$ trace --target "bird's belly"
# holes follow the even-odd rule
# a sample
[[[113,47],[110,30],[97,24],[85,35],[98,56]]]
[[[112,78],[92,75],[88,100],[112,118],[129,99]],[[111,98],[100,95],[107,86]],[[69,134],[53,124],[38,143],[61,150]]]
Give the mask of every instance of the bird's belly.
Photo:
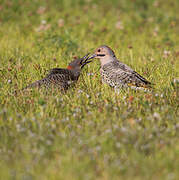
[[[123,86],[124,84],[122,82],[118,81],[114,78],[111,77],[110,74],[102,69],[101,68],[100,72],[102,80],[102,83],[105,83],[111,86],[112,87],[119,88]]]

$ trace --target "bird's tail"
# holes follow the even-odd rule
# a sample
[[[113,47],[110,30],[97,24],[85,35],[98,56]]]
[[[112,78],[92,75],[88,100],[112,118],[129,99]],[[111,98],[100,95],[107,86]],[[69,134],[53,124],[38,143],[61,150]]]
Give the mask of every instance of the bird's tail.
[[[136,84],[128,83],[128,87],[130,87],[132,89],[137,90],[141,90],[147,92],[149,92],[153,90],[154,88],[154,84],[153,84],[148,81],[146,81],[144,85],[144,83],[138,84]]]
[[[131,89],[136,90],[147,92],[151,92],[153,90],[151,86],[147,87],[142,86],[144,87],[131,86],[130,87]]]
[[[39,80],[34,82],[22,89],[21,88],[22,91],[27,89],[36,88],[40,88],[44,83],[43,79],[41,80]]]
[[[44,84],[44,79],[40,80],[39,80],[32,83],[21,89],[13,91],[12,93],[11,91],[12,95],[18,95],[19,93],[26,92],[26,90],[34,88],[39,88],[43,86]]]

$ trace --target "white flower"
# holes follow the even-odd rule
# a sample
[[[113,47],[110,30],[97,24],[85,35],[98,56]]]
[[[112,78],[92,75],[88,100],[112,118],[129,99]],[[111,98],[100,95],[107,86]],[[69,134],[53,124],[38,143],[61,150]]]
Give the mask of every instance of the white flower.
[[[116,145],[117,148],[120,148],[121,147],[121,143],[119,142],[117,142]]]
[[[155,112],[154,111],[153,117],[157,119],[160,119],[161,117],[159,113]]]
[[[42,20],[41,23],[42,24],[46,24],[47,23],[46,20]]]
[[[9,79],[8,82],[9,84],[12,83],[12,80]]]

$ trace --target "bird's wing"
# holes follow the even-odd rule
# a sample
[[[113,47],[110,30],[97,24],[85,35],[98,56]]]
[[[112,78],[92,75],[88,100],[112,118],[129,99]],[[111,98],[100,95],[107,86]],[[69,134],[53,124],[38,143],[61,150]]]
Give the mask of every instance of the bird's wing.
[[[145,87],[147,87],[146,88],[151,86],[151,83],[128,66],[118,61],[114,61],[112,66],[114,67],[109,70],[109,76],[111,76],[111,78],[115,79],[116,83],[121,84],[127,84],[128,86]]]
[[[69,69],[57,68],[52,68],[54,69],[50,69],[47,75],[48,76],[54,74],[71,74],[71,71],[67,70]]]
[[[62,89],[67,89],[71,81],[68,75],[67,77],[66,74],[50,74],[48,75],[44,78],[40,80],[36,81],[29,85],[25,88],[23,89],[32,88],[39,88],[44,87],[48,88],[53,87],[58,87]]]
[[[75,76],[74,75],[71,70],[59,68],[54,68],[53,70],[52,68],[44,79],[45,82],[49,84],[52,84],[56,86],[64,86],[65,88],[69,86],[69,85],[73,83],[73,81],[77,80]]]
[[[62,88],[63,89],[67,89],[69,85],[70,85],[72,81],[70,75],[67,73],[52,73],[48,75],[47,74],[46,78],[43,79],[45,80],[43,80],[45,84],[47,87],[52,86],[57,86]]]
[[[53,68],[55,69],[51,69],[47,75],[46,76],[46,77],[40,80],[36,81],[33,83],[27,86],[25,89],[29,88],[38,87],[38,88],[43,87],[49,88],[53,86],[58,87],[62,89],[67,89],[69,86],[73,81],[73,75],[71,71],[66,69],[58,68]]]

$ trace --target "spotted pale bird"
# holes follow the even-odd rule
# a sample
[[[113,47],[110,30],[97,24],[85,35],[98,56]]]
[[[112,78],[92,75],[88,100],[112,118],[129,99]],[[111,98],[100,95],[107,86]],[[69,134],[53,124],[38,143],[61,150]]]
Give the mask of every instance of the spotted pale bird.
[[[96,49],[94,53],[90,58],[98,58],[100,61],[101,65],[100,72],[102,80],[103,83],[107,83],[108,84],[112,87],[117,88],[130,87],[133,89],[150,89],[152,84],[151,83],[127,65],[121,62],[117,59],[113,50],[109,47],[105,45],[103,45]]]

